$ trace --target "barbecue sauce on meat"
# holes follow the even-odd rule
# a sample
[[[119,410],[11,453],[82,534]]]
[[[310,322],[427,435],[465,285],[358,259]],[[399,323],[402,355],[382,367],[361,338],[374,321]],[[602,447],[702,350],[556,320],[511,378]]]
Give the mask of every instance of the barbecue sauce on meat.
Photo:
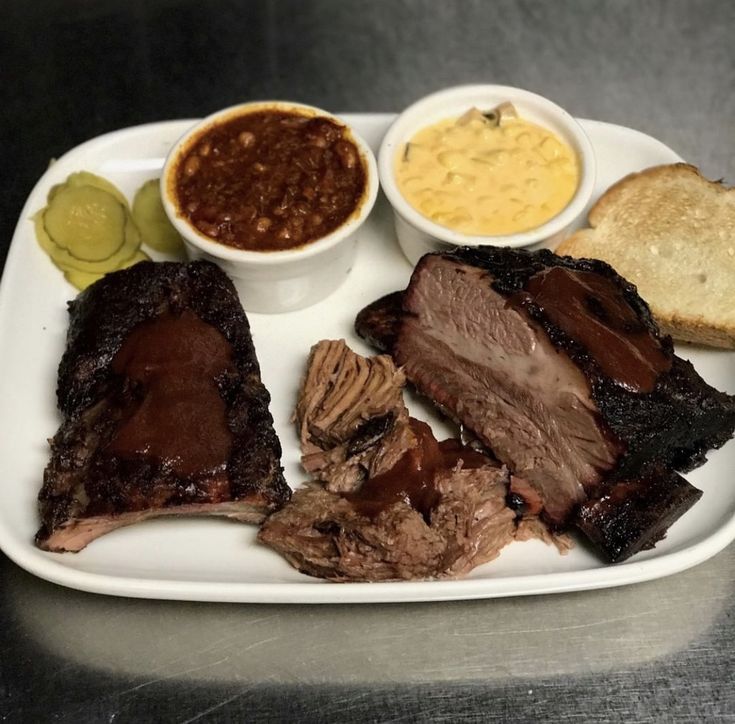
[[[475,469],[492,464],[492,460],[482,453],[470,447],[464,445],[457,439],[451,438],[437,443],[442,454],[442,469],[453,470],[461,460],[463,469]]]
[[[625,388],[637,393],[650,393],[654,388],[659,375],[670,370],[671,360],[662,349],[660,342],[641,322],[619,288],[610,280],[596,273],[570,270],[562,267],[553,267],[533,275],[514,301],[524,304],[529,302],[540,309],[549,321],[586,349],[604,374]]]
[[[107,448],[107,452],[122,457],[143,457],[170,466],[176,475],[186,476],[223,471],[230,456],[233,436],[227,424],[226,405],[219,392],[216,378],[225,373],[235,371],[231,345],[217,329],[201,320],[196,314],[186,310],[179,315],[168,312],[140,324],[132,330],[112,360],[112,370],[132,382],[134,390],[128,410]]]
[[[395,503],[405,502],[428,520],[432,509],[436,507],[441,496],[434,483],[435,477],[441,471],[454,469],[461,460],[463,469],[475,469],[492,463],[487,457],[453,439],[437,442],[430,428],[426,423],[410,417],[410,424],[418,444],[406,451],[391,469],[367,480],[358,491],[345,495],[347,499],[351,500],[359,513],[372,518]]]

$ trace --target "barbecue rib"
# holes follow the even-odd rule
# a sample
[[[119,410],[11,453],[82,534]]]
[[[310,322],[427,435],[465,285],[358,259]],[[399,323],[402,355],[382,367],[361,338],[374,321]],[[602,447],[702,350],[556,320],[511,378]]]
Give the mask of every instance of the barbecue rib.
[[[702,494],[671,470],[688,470],[703,462],[706,450],[724,445],[735,429],[735,399],[708,386],[689,363],[674,355],[670,338],[661,336],[648,308],[632,286],[602,262],[559,257],[548,251],[532,252],[484,247],[423,256],[399,302],[392,294],[362,310],[356,321],[357,333],[392,354],[412,384],[470,430],[513,472],[530,481],[543,500],[545,520],[560,529],[576,521],[610,561],[620,560],[655,542]],[[622,515],[623,510],[644,510],[646,515]],[[615,526],[605,525],[614,516]]]
[[[59,367],[57,395],[63,423],[51,442],[51,455],[39,497],[42,525],[36,537],[37,546],[52,551],[79,550],[93,539],[116,528],[156,516],[175,514],[220,515],[255,523],[288,500],[290,492],[282,476],[279,445],[268,408],[270,397],[262,383],[248,322],[232,283],[218,267],[205,261],[186,264],[144,262],[102,278],[69,304],[70,322],[66,349]]]

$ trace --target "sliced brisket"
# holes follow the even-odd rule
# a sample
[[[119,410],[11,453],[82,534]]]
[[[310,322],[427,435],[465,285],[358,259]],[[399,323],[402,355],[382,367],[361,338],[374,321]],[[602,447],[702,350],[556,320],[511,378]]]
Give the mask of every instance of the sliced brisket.
[[[91,540],[115,528],[155,516],[175,514],[222,515],[255,523],[288,500],[290,492],[282,476],[279,444],[268,407],[271,398],[262,383],[248,322],[232,283],[218,267],[205,261],[187,264],[146,262],[107,276],[71,301],[67,347],[60,364],[57,394],[63,422],[51,442],[51,454],[39,500],[42,524],[35,540],[40,547],[52,551],[80,550]]]
[[[531,252],[485,247],[424,256],[417,266],[398,310],[395,296],[389,295],[357,315],[357,333],[393,354],[410,382],[485,443],[504,464],[534,486],[543,502],[545,519],[559,528],[570,524],[580,511],[580,526],[611,560],[619,560],[660,539],[666,528],[693,504],[701,493],[668,472],[702,464],[706,450],[723,445],[735,429],[735,399],[708,386],[689,363],[674,355],[670,338],[661,336],[648,308],[632,286],[602,262],[559,257],[547,251]],[[647,515],[615,515],[625,505],[641,511],[646,500]],[[626,492],[607,499],[609,487],[626,480]],[[593,500],[605,500],[590,510],[579,507]],[[616,519],[615,527],[604,525],[604,519]],[[650,488],[660,494],[643,494]]]

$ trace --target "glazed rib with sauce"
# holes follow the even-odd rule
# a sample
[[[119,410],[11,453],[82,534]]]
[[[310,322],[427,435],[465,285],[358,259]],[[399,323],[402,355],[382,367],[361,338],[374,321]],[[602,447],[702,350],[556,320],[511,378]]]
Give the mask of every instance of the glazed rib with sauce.
[[[437,442],[427,424],[409,417],[400,393],[405,379],[387,355],[364,359],[350,350],[342,341],[321,341],[312,350],[297,404],[296,421],[301,437],[304,466],[325,483],[325,489],[310,483],[296,491],[290,503],[264,521],[258,539],[280,552],[289,562],[303,572],[337,581],[368,581],[460,576],[497,556],[502,548],[515,539],[540,538],[564,549],[569,542],[551,536],[532,514],[539,510],[523,481],[512,481],[506,469],[485,453],[462,445],[457,439]],[[523,507],[531,517],[522,518]]]
[[[298,247],[323,237],[335,230],[357,210],[363,198],[366,185],[365,167],[356,145],[345,127],[325,117],[303,115],[292,111],[269,109],[246,113],[221,122],[194,139],[182,154],[175,176],[175,192],[180,214],[202,233],[216,241],[239,249],[268,252]]]
[[[91,540],[118,527],[160,515],[181,514],[222,515],[249,522],[260,522],[266,513],[281,506],[290,496],[280,468],[280,448],[268,409],[269,395],[262,384],[247,321],[231,282],[219,268],[205,261],[188,264],[144,263],[106,276],[70,303],[70,325],[66,349],[59,368],[58,403],[64,419],[50,446],[52,453],[39,498],[42,525],[35,540],[40,547],[51,551],[80,550]]]
[[[632,286],[602,262],[559,257],[547,251],[531,252],[485,247],[428,255],[418,263],[409,286],[399,302],[393,294],[361,311],[356,322],[359,333],[393,355],[411,383],[472,432],[512,471],[532,484],[543,502],[543,517],[554,526],[579,525],[609,561],[621,560],[663,538],[667,527],[690,508],[702,494],[672,470],[688,470],[703,462],[706,450],[724,445],[735,429],[735,399],[708,386],[689,363],[674,355],[670,338],[661,336],[648,308]]]

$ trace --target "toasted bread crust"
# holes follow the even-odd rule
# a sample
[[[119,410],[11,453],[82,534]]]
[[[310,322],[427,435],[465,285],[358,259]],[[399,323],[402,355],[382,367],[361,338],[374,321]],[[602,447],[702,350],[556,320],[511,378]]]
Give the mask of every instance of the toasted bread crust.
[[[597,227],[605,216],[619,203],[621,196],[640,184],[653,184],[678,178],[683,179],[687,178],[695,182],[704,184],[712,191],[716,193],[735,193],[735,188],[728,188],[722,185],[722,181],[712,181],[704,177],[696,166],[682,162],[650,167],[639,172],[635,172],[627,175],[611,186],[592,207],[588,215],[588,222],[592,228]]]
[[[705,178],[696,167],[684,162],[652,167],[625,177],[609,188],[592,207],[588,217],[589,227],[578,231],[562,242],[556,250],[558,254],[576,257],[595,257],[615,263],[609,256],[619,256],[619,244],[632,242],[622,234],[619,240],[615,238],[615,218],[618,214],[636,218],[636,229],[639,225],[636,215],[635,197],[640,194],[649,198],[660,188],[662,217],[648,215],[639,219],[642,229],[671,234],[671,215],[664,215],[666,190],[681,184],[691,185],[693,206],[697,204],[697,197],[713,199],[718,203],[725,197],[725,203],[735,202],[735,189],[724,186],[721,181],[712,181]],[[690,305],[672,309],[671,298],[665,299],[666,309],[661,308],[663,297],[649,296],[648,301],[655,317],[662,329],[676,340],[709,346],[735,349],[735,326],[730,318],[718,318],[715,312],[706,312]],[[728,222],[724,227],[718,227],[725,259],[733,255],[731,250],[735,247],[735,236],[730,233],[735,227],[735,203],[733,203],[732,223]],[[677,280],[681,285],[687,283],[682,274],[682,265],[675,259],[661,259],[657,262],[670,267],[672,284],[670,294],[676,294]],[[686,242],[695,245],[701,243],[699,238],[685,238]],[[641,237],[641,254],[648,240]],[[735,300],[735,274],[732,283],[732,295]],[[616,253],[606,254],[606,247],[614,249]],[[641,284],[641,279],[632,277],[630,281]],[[607,226],[602,233],[598,229],[607,221]],[[641,266],[645,267],[645,261],[641,260]]]
[[[678,341],[707,346],[728,349],[735,349],[735,329],[724,326],[720,327],[714,326],[702,318],[692,319],[693,318],[683,319],[676,317],[664,319],[658,316],[657,320],[662,331]]]

